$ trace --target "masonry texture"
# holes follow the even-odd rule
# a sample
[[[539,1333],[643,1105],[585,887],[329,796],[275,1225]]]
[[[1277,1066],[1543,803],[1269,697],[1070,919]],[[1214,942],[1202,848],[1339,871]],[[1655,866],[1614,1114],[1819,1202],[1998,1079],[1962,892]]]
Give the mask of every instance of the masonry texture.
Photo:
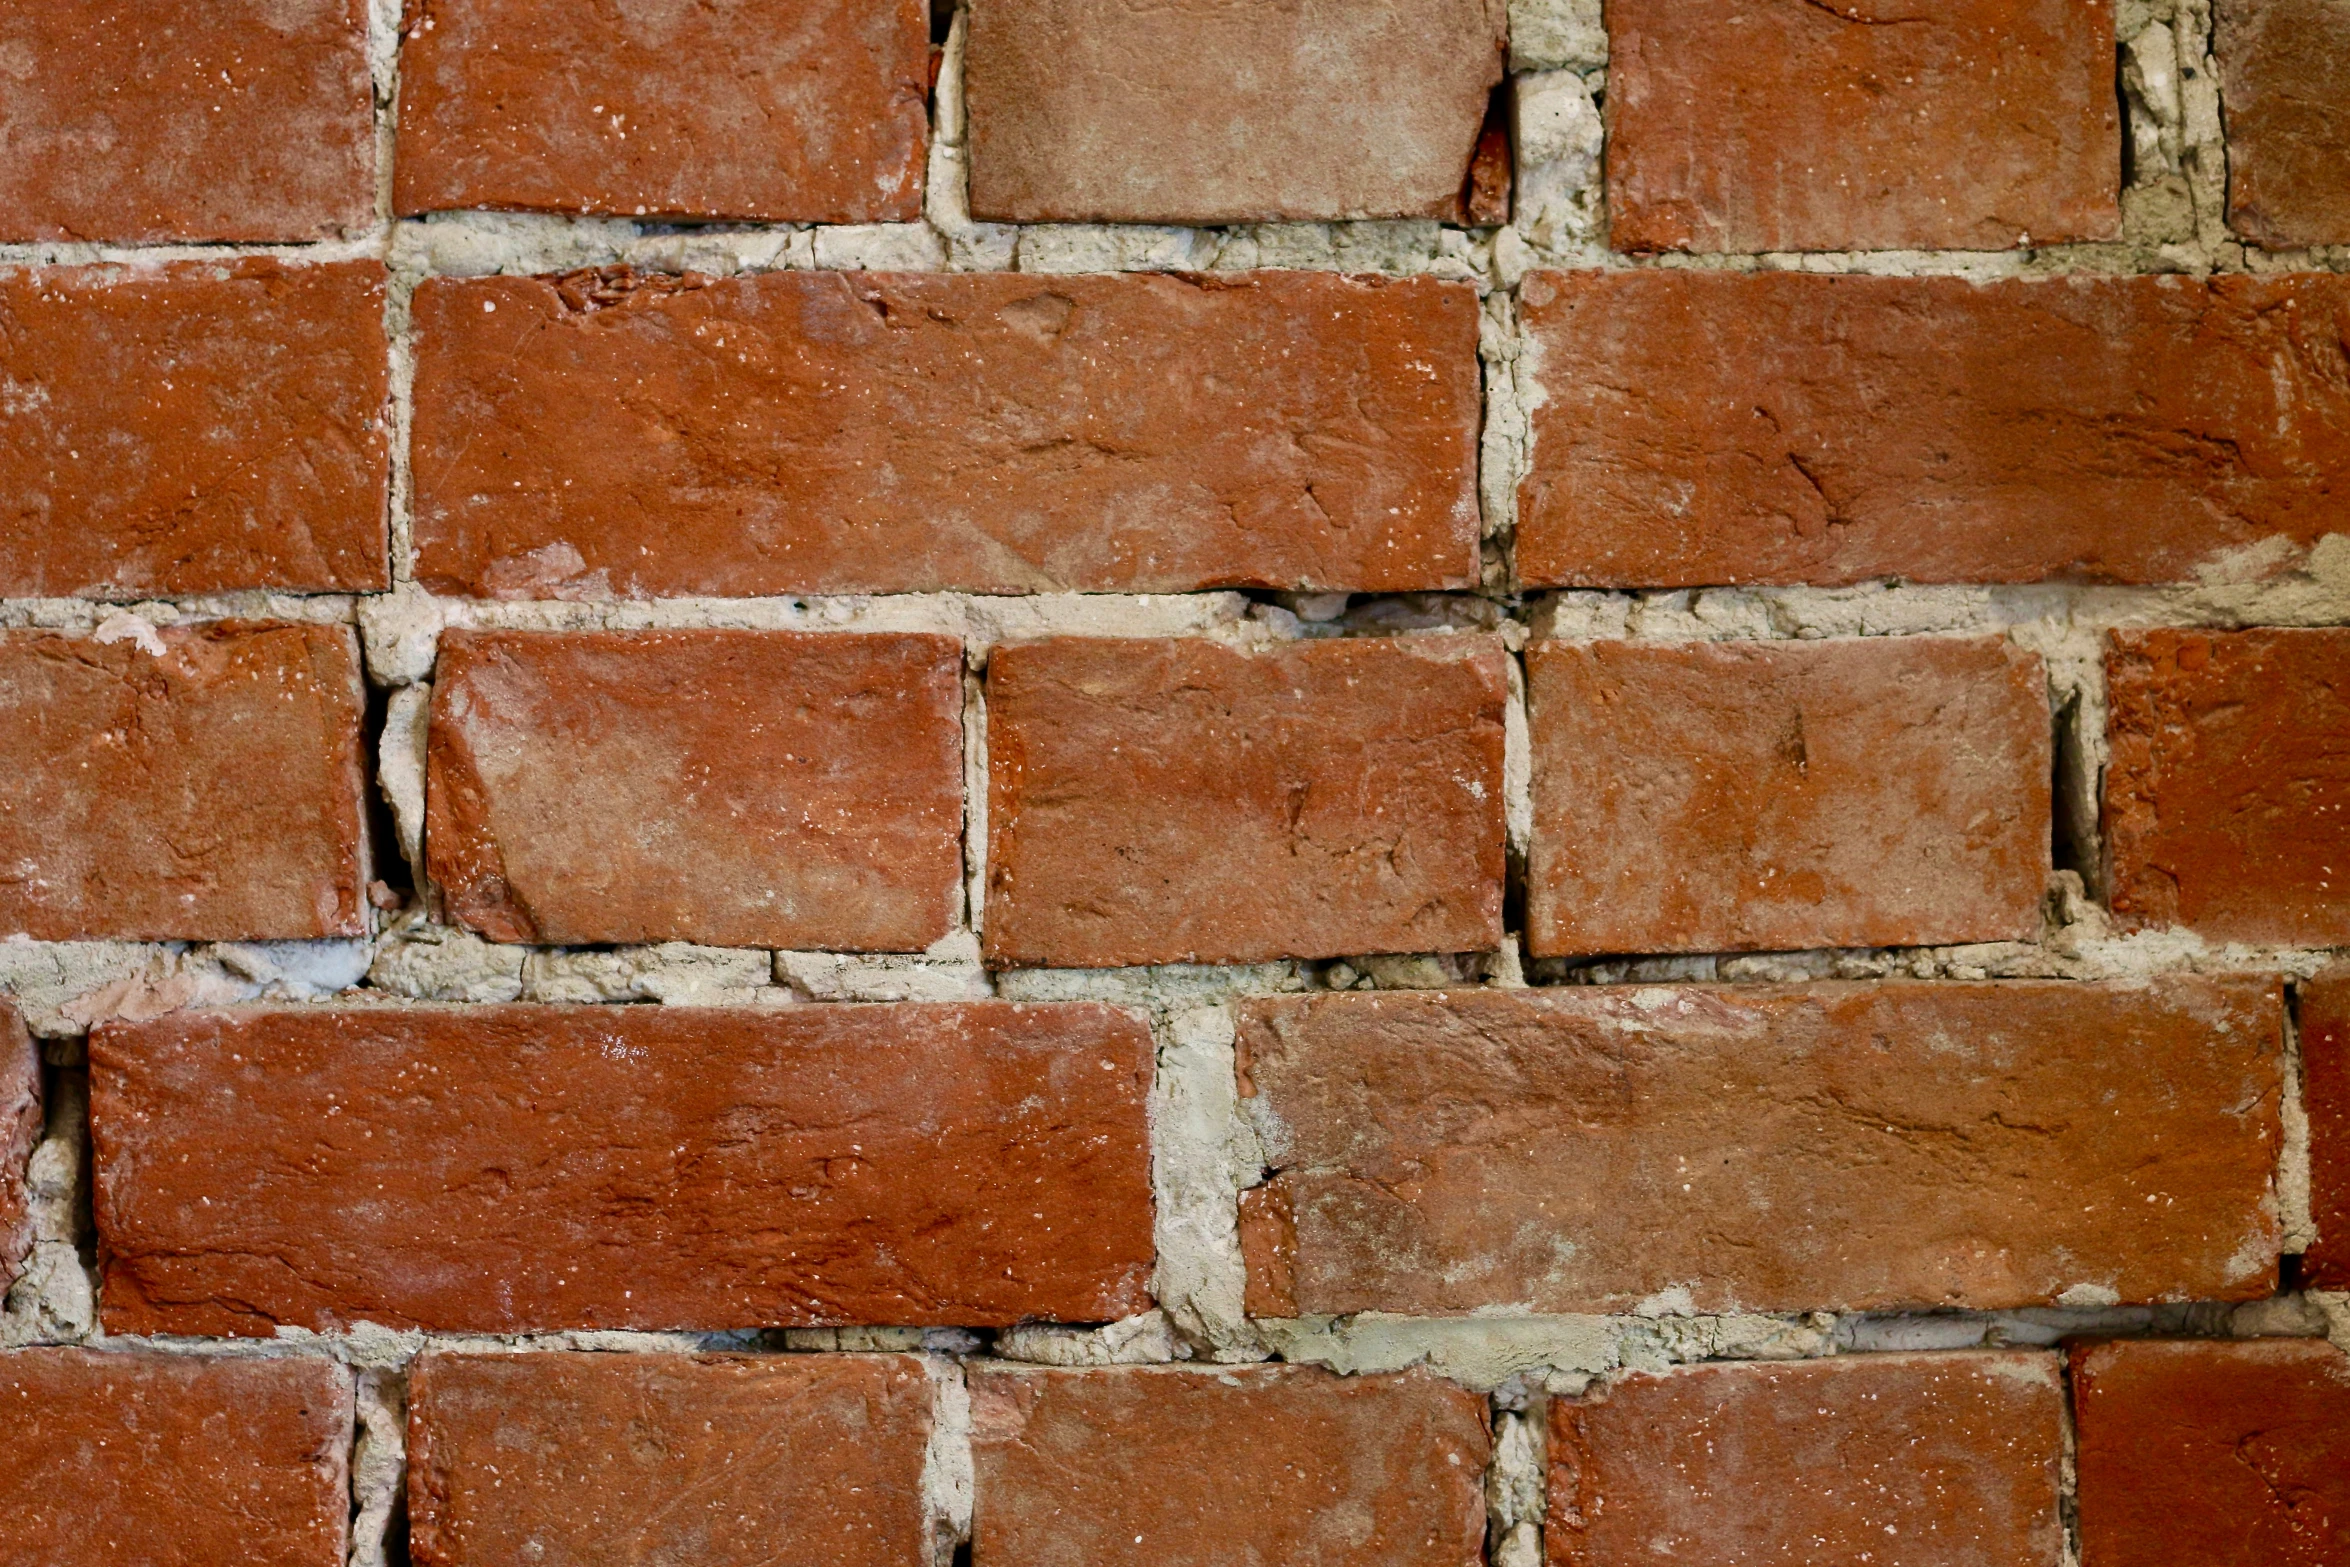
[[[2340,1567],[2350,1527],[2350,0],[610,0],[42,0],[0,14],[0,1564],[349,1567],[826,1562],[848,1567],[2174,1567]]]

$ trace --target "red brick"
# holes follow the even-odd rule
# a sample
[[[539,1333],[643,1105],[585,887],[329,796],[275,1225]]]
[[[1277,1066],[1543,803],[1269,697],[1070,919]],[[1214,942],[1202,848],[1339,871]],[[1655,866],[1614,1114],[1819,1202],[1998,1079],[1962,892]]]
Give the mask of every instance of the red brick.
[[[20,1273],[34,1238],[27,1189],[30,1156],[44,1129],[41,1064],[37,1050],[14,1005],[0,999],[0,1294],[4,1294]]]
[[[639,5],[616,11],[545,0],[406,0],[394,204],[401,213],[479,207],[675,218],[729,218],[834,223],[909,221],[921,215],[930,42],[927,7],[919,0],[796,0],[793,4]]]
[[[364,895],[370,864],[365,812],[364,693],[356,639],[346,627],[224,622],[161,630],[159,656],[136,644],[31,630],[0,636],[0,866],[0,933],[44,940],[95,938],[229,940],[362,936],[369,931]]]
[[[2050,858],[2050,726],[2041,660],[1999,639],[1873,638],[1799,643],[1536,644],[1527,657],[1535,772],[1527,934],[1536,956],[1961,943],[2035,938]]]
[[[1521,290],[1543,400],[1534,414],[1532,468],[1521,489],[1517,568],[1529,585],[1672,587],[1736,582],[2021,581],[2050,577],[2122,582],[2181,581],[2227,556],[2280,538],[2306,545],[2337,529],[2350,484],[2350,385],[2340,377],[2338,341],[2350,334],[2350,277],[2074,277],[1979,284],[1960,279],[1671,270],[1532,274]]]
[[[990,962],[1006,966],[1092,967],[1490,949],[1502,939],[1504,653],[1488,638],[1431,637],[1311,641],[1248,650],[1199,640],[1061,639],[996,649],[987,675],[989,845],[984,940]]]
[[[347,1372],[322,1358],[234,1358],[66,1348],[21,1350],[0,1359],[0,1560],[51,1567],[218,1567],[343,1567],[348,1529],[352,1398]]]
[[[1895,0],[1820,0],[1804,6],[1755,0],[1609,0],[1607,195],[1613,246],[1619,250],[1752,252],[1881,249],[1990,250],[2119,236],[2122,144],[2114,76],[2115,23],[2107,0],[1953,0],[1926,6]]]
[[[306,266],[252,259],[220,263],[32,270],[0,275],[0,380],[7,412],[0,434],[0,595],[130,597],[261,588],[337,591],[388,587],[386,530],[388,350],[383,327],[385,272],[375,262]]]
[[[1621,1378],[1588,1399],[1551,1401],[1548,1558],[1553,1567],[1629,1567],[1664,1560],[1738,1563],[1742,1567],[1802,1567],[1828,1561],[1906,1567],[2057,1567],[2065,1558],[2058,1496],[2064,1396],[2057,1356],[2035,1352],[1858,1355],[1810,1362],[1699,1365]]]
[[[1394,591],[1474,585],[1477,569],[1478,300],[1464,284],[1270,272],[1211,278],[774,273],[721,281],[614,273],[428,281],[417,291],[416,531],[420,579],[437,591],[523,597],[872,591],[1178,591],[1218,585]]]
[[[2161,630],[2113,635],[2107,658],[2110,751],[2103,802],[2112,908],[2132,926],[2185,925],[2212,939],[2314,946],[2350,944],[2350,754],[2338,741],[2350,731],[2350,631],[2257,630],[2237,633]]]
[[[2073,1362],[2080,1528],[2084,1561],[2096,1567],[2336,1567],[2350,1558],[2350,1357],[2323,1341],[2268,1340],[2244,1342],[2121,1342],[2078,1347]]]
[[[429,748],[427,845],[430,869],[456,919],[498,940],[570,944],[689,940],[743,948],[922,949],[952,929],[961,910],[962,647],[950,637],[684,630],[637,633],[450,633],[440,641]]]
[[[1394,0],[1372,7],[1322,0],[1297,5],[1236,7],[1203,0],[1143,8],[1107,0],[989,0],[972,8],[967,59],[971,207],[978,218],[1011,221],[1222,223],[1276,220],[1430,217],[1459,222],[1464,187],[1491,90],[1503,78],[1506,8],[1493,0]]]
[[[104,1250],[103,1320],[110,1333],[268,1333],[281,1324],[324,1330],[356,1321],[456,1330],[1013,1323],[1024,1319],[1111,1320],[1147,1308],[1153,1255],[1145,1109],[1153,1052],[1142,1022],[1104,1006],[1023,1007],[992,1002],[933,1006],[803,1006],[776,1010],[604,1007],[182,1012],[145,1024],[103,1024],[91,1037],[97,1223]]]
[[[375,150],[364,0],[41,0],[0,14],[0,241],[301,241],[364,228],[375,218]]]
[[[2350,7],[2341,0],[2221,0],[2215,7],[2217,60],[2228,147],[2229,220],[2237,233],[2270,249],[2350,243],[2350,123],[2341,106],[2350,101]]]
[[[2281,999],[2273,980],[2184,977],[2141,986],[2028,981],[1328,994],[1246,1002],[1240,1021],[1240,1089],[1272,1127],[1273,1186],[1291,1212],[1289,1233],[1255,1238],[1251,1253],[1274,1266],[1289,1247],[1288,1291],[1295,1312],[1453,1314],[1500,1306],[1540,1312],[1620,1312],[1660,1303],[1695,1312],[2022,1306],[2110,1293],[2125,1301],[2258,1297],[2275,1287],[2279,1242],[2272,1182],[2280,1143]]]
[[[511,1563],[823,1561],[836,1567],[910,1567],[933,1560],[922,1480],[933,1398],[920,1359],[912,1356],[566,1354],[427,1354],[417,1361],[410,1381],[408,1461],[410,1547],[418,1567],[472,1567]]]
[[[978,1362],[970,1375],[975,1469],[973,1567],[1009,1567],[1042,1562],[1153,1563],[1160,1567],[1221,1567],[1230,1563],[1313,1563],[1320,1567],[1470,1567],[1483,1561],[1483,1478],[1491,1446],[1484,1400],[1425,1375],[1338,1377],[1311,1367],[1012,1369]]]
[[[2298,988],[2298,1017],[2303,1097],[2309,1124],[2311,1205],[2318,1236],[2303,1256],[2301,1279],[2310,1288],[2350,1292],[2350,965],[2337,965]]]

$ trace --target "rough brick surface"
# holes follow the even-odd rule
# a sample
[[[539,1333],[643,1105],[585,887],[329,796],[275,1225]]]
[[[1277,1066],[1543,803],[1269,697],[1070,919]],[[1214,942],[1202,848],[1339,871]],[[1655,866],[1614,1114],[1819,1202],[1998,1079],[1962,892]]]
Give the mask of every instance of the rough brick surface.
[[[364,890],[369,873],[362,724],[364,699],[356,638],[346,627],[223,622],[143,633],[160,647],[33,631],[0,633],[0,889],[0,933],[53,941],[95,937],[226,940],[366,935]]]
[[[102,1026],[91,1038],[98,1226],[105,1250],[103,1317],[110,1332],[249,1333],[359,1321],[461,1330],[1009,1323],[1028,1318],[1110,1320],[1146,1308],[1153,1254],[1144,1103],[1153,1065],[1149,1033],[1137,1019],[1103,1006],[1027,1007],[996,1004],[736,1009],[538,1006],[422,1011],[310,1010],[180,1013],[147,1024]]]
[[[1530,275],[1521,294],[1542,401],[1533,416],[1533,463],[1521,490],[1516,564],[1531,585],[1680,586],[1737,582],[2016,581],[2053,577],[2125,582],[2182,581],[2231,554],[2279,538],[2307,545],[2336,530],[2350,485],[2350,383],[2340,373],[2339,342],[2350,335],[2350,277],[2088,277],[2008,281],[1647,270]]]
[[[2309,1123],[2311,1205],[2319,1238],[2303,1255],[2302,1280],[2310,1288],[2350,1292],[2350,965],[2338,965],[2300,987],[2297,1012],[2302,1072],[2302,1095]]]
[[[1595,1397],[1551,1401],[1548,1554],[1552,1567],[1631,1567],[1663,1560],[1793,1567],[1833,1561],[1885,1567],[2056,1567],[2065,1558],[2058,1485],[2064,1401],[2058,1358],[2050,1353],[1881,1354],[1810,1362],[1705,1365],[1621,1378]]]
[[[2272,1340],[2248,1342],[2123,1342],[2080,1347],[2074,1355],[2072,1380],[2078,1432],[2078,1491],[2083,1560],[2098,1567],[2333,1567],[2350,1558],[2350,1357],[2326,1342]]]
[[[15,1281],[31,1248],[33,1236],[27,1186],[28,1160],[44,1126],[41,1064],[33,1042],[13,1004],[0,999],[0,1296]]]
[[[2350,244],[2350,0],[2221,0],[2216,6],[2216,52],[2229,147],[2229,217],[2237,233],[2270,248]]]
[[[2112,906],[2127,921],[2142,926],[2185,925],[2213,939],[2317,946],[2350,943],[2350,754],[2338,742],[2350,729],[2350,631],[2255,630],[2240,633],[2160,630],[2114,635],[2108,655],[2110,761],[2105,780],[2104,811]]]
[[[802,0],[792,3],[681,4],[666,0],[607,9],[540,0],[406,0],[394,205],[403,213],[475,207],[685,218],[731,218],[836,223],[911,221],[921,215],[930,42],[927,9],[919,0]]]
[[[2140,988],[2064,982],[1959,982],[1361,994],[1252,1001],[1241,1010],[1240,1087],[1274,1131],[1268,1151],[1291,1229],[1253,1241],[1259,1298],[1283,1282],[1299,1313],[1457,1313],[1505,1305],[1542,1312],[1619,1312],[1662,1302],[1683,1311],[2000,1307],[2119,1296],[2124,1301],[2262,1296],[2275,1285],[2279,1240],[2271,1183],[2279,1135],[2281,998],[2270,980],[2179,978]],[[1287,1247],[1294,1277],[1266,1276]],[[1258,1204],[1256,1225],[1279,1219],[1279,1204]]]
[[[933,1397],[920,1360],[912,1356],[757,1356],[537,1353],[426,1355],[417,1362],[409,1387],[408,1489],[411,1550],[418,1567],[584,1567],[591,1563],[821,1561],[841,1567],[911,1567],[931,1560],[922,1480]]]
[[[1391,0],[1376,7],[1312,0],[1295,5],[1234,7],[1200,0],[1144,8],[1103,0],[981,0],[972,7],[967,66],[972,210],[980,219],[1221,224],[1264,220],[1429,217],[1461,221],[1463,192],[1491,90],[1502,78],[1506,7],[1495,0]]]
[[[1014,1567],[1030,1563],[1151,1563],[1169,1567],[1217,1567],[1236,1562],[1311,1562],[1320,1567],[1469,1567],[1483,1560],[1483,1477],[1491,1446],[1483,1399],[1420,1374],[1340,1378],[1306,1367],[1062,1371],[989,1367],[971,1374],[975,1490],[973,1567]]]
[[[1501,648],[1488,639],[1428,638],[1297,643],[1249,651],[1199,640],[1062,639],[997,649],[988,668],[988,873],[984,939],[991,962],[1007,966],[1081,967],[1487,949],[1500,942],[1504,839],[1501,771],[1507,675]]]
[[[300,241],[365,227],[375,215],[375,153],[364,0],[40,0],[0,14],[0,241]]]
[[[961,907],[962,649],[953,638],[687,630],[638,633],[449,633],[440,642],[429,753],[427,845],[430,869],[456,919],[498,940],[569,944],[687,940],[737,947],[920,950],[949,932]]]
[[[386,533],[388,351],[384,336],[384,270],[374,262],[305,266],[253,259],[215,264],[29,270],[0,274],[0,382],[7,404],[0,426],[0,594],[131,597],[255,588],[354,590],[389,586]]]
[[[1901,249],[1987,250],[2118,236],[2122,141],[2114,79],[2114,19],[2107,0],[1964,0],[1927,6],[1904,0],[1610,0],[1605,12],[1609,34],[1607,200],[1615,249],[1736,252]]]
[[[1534,770],[1527,934],[1534,955],[1912,945],[2035,938],[2049,864],[2050,732],[2045,678],[2038,658],[1999,639],[1867,639],[1792,643],[1536,644],[1527,655]]]
[[[0,1357],[0,1560],[51,1567],[219,1567],[343,1567],[350,1502],[347,1473],[354,1424],[348,1373],[325,1359],[218,1359],[184,1355],[35,1348]]]
[[[613,274],[428,281],[415,296],[419,360],[415,443],[418,576],[437,591],[531,597],[969,589],[1175,591],[1215,585],[1393,590],[1472,586],[1477,568],[1478,302],[1466,284],[1269,272],[1210,278],[778,273],[723,281]]]

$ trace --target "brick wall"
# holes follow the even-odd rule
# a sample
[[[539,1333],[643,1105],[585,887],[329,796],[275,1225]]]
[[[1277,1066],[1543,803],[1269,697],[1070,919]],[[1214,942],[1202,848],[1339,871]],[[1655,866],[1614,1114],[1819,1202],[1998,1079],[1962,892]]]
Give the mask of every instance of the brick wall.
[[[800,1563],[874,1567],[1622,1567],[1656,1560],[1957,1567],[2335,1567],[2350,1559],[2350,127],[2350,0],[1304,0],[1292,6],[911,0],[46,0],[0,18],[0,1564]]]

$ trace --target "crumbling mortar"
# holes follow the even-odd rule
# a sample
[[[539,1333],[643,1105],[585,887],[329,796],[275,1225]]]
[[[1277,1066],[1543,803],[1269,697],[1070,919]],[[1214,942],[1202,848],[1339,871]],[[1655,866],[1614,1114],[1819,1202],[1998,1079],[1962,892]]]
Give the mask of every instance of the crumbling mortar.
[[[2306,1101],[2301,1042],[2299,985],[2287,986],[2283,1052],[2284,1086],[2280,1104],[2281,1134],[2276,1180],[2276,1199],[2283,1251],[2288,1254],[2305,1253],[2319,1239],[2313,1204],[2311,1133]]]

